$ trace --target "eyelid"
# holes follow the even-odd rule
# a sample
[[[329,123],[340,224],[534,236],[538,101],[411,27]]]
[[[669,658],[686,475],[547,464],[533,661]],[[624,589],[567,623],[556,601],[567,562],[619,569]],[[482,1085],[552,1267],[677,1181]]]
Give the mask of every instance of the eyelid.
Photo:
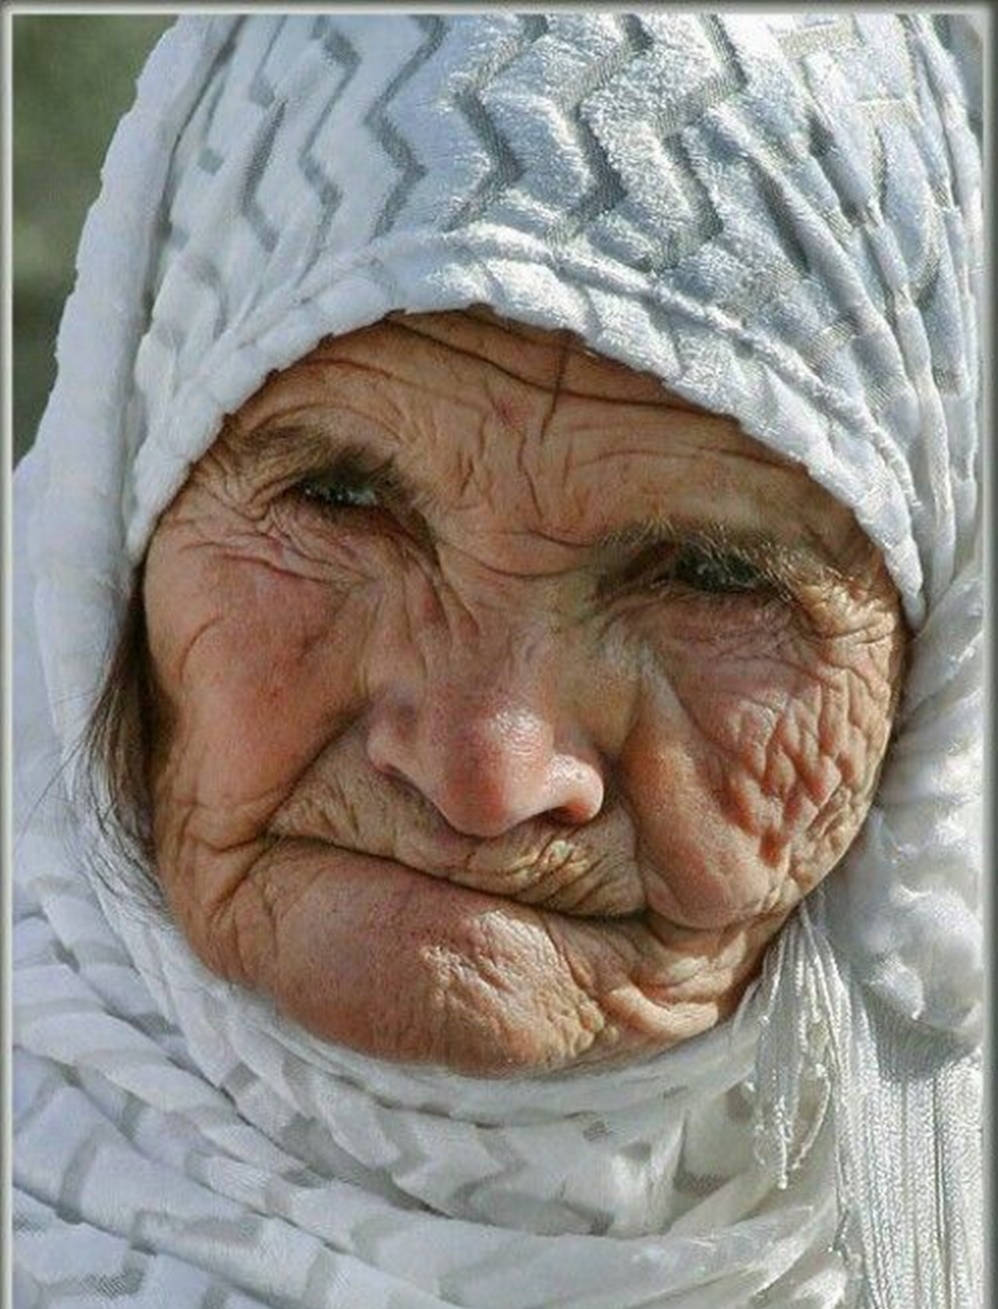
[[[424,517],[411,503],[404,486],[399,479],[392,459],[378,459],[367,452],[349,448],[312,470],[298,473],[289,490],[304,500],[310,501],[317,510],[331,515],[337,513],[373,525],[377,519],[386,524],[391,521],[418,544],[434,553],[432,535]],[[307,487],[320,483],[341,484],[346,491],[370,489],[374,495],[374,503],[367,504],[323,506],[319,497],[307,495]]]

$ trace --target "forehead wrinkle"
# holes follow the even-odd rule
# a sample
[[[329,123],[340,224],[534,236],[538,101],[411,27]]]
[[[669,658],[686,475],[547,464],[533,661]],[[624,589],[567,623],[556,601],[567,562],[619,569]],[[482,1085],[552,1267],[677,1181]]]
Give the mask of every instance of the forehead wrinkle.
[[[473,306],[464,310],[410,315],[390,314],[384,321],[437,344],[445,349],[483,361],[510,379],[579,400],[602,399],[608,403],[625,403],[653,409],[669,408],[689,414],[734,421],[674,392],[656,374],[640,370],[591,348],[584,339],[568,329],[541,328],[499,316],[485,306]],[[521,373],[504,366],[486,349],[487,341],[504,342],[521,341],[528,356],[532,347],[543,351],[552,379],[550,383],[539,380],[538,374]],[[469,348],[455,341],[451,327],[464,323],[482,329],[482,340]],[[621,386],[628,388],[626,395],[616,393]]]
[[[566,347],[571,348],[570,334],[552,332],[539,336],[528,336],[512,329],[517,325],[497,326],[459,314],[446,315],[417,315],[404,319],[391,319],[391,325],[422,340],[436,354],[444,356],[450,354],[485,366],[516,383],[546,391],[551,390],[557,377],[562,370],[561,362]],[[488,340],[504,345],[512,341],[522,344],[521,367],[503,363],[488,348]],[[483,339],[467,343],[455,338],[450,330],[452,320],[459,332],[462,326],[478,326]]]
[[[413,371],[393,370],[350,358],[331,359],[313,360],[311,366],[331,365],[336,368],[379,376],[391,383],[402,382],[407,390],[415,393],[424,399],[440,400],[476,415],[476,430],[488,414],[501,414],[501,409],[490,389],[488,375],[480,380],[488,404],[482,403],[462,385],[462,379],[453,375],[453,366],[448,367],[449,377],[435,382],[426,368],[417,366]],[[406,428],[412,425],[412,417],[408,415],[395,417],[389,425],[381,421],[381,426],[387,426],[392,438],[403,448],[408,444]],[[485,360],[478,361],[525,386],[531,385]],[[337,407],[354,409],[361,414],[361,409],[345,404],[338,396]],[[378,399],[385,403],[389,396],[379,392]],[[538,392],[547,393],[547,387],[534,387]]]
[[[638,429],[639,443],[635,444],[635,428],[626,422],[628,411],[639,407],[627,401],[612,402],[613,416],[609,421],[599,416],[574,421],[570,414],[565,420],[568,436],[585,436],[593,432],[604,435],[620,429],[620,443],[578,460],[579,466],[622,458],[661,459],[694,454],[700,456],[704,449],[695,437],[710,437],[709,457],[722,456],[725,463],[735,459],[791,475],[803,483],[812,481],[802,464],[770,451],[734,426],[734,420],[721,415],[688,412],[663,406],[639,406],[657,410],[661,420],[660,426],[642,425]]]
[[[518,333],[498,326],[490,328],[495,335],[521,339],[526,347],[541,347],[546,354],[547,374],[543,379],[537,371],[532,374],[525,362],[523,372],[501,363],[482,347],[464,345],[448,336],[441,335],[416,322],[395,319],[393,324],[439,348],[443,356],[454,355],[485,367],[518,385],[562,399],[603,402],[608,405],[624,405],[650,411],[673,411],[690,417],[712,419],[723,425],[734,423],[733,419],[717,414],[670,392],[662,382],[651,374],[642,373],[612,359],[595,353],[570,332],[550,332],[544,340],[531,337],[519,337]],[[598,373],[592,385],[585,385],[587,368]],[[615,387],[630,387],[630,394],[620,393]],[[646,394],[634,394],[636,388]]]

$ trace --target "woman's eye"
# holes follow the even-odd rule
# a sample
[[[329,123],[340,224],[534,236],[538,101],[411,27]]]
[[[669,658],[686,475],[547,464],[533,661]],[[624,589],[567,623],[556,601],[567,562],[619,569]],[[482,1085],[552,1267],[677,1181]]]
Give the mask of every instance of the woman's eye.
[[[301,498],[323,509],[341,509],[377,507],[380,503],[378,494],[370,484],[360,480],[354,481],[345,479],[309,478],[298,483],[294,489]]]
[[[699,550],[683,549],[678,554],[671,567],[671,576],[662,580],[669,580],[702,592],[717,594],[747,593],[771,589],[768,580],[756,567],[737,555],[712,555]]]
[[[667,550],[664,560],[661,554],[645,561],[644,566],[630,570],[629,582],[647,591],[689,590],[708,595],[771,594],[775,590],[772,581],[761,569],[737,554],[686,545]]]

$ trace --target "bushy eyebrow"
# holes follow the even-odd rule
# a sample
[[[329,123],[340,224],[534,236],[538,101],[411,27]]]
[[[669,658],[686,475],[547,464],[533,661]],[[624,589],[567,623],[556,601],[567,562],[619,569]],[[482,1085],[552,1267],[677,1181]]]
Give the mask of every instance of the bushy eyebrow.
[[[267,477],[306,475],[343,476],[369,482],[373,489],[410,510],[427,499],[427,492],[416,485],[402,473],[394,456],[380,454],[362,441],[340,436],[325,425],[308,423],[266,424],[248,432],[234,431],[230,434],[229,447],[239,471],[251,477],[254,473]]]

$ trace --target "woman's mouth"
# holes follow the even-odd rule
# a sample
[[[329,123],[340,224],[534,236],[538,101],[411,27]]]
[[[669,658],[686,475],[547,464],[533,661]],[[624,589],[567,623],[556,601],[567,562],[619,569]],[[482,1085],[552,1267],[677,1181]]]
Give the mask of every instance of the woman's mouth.
[[[411,838],[404,851],[385,848],[384,842],[372,843],[373,848],[298,831],[284,830],[270,830],[284,848],[330,860],[330,872],[334,877],[344,858],[369,861],[373,877],[379,865],[395,874],[402,872],[508,900],[527,907],[577,918],[618,920],[639,914],[647,907],[638,873],[622,857],[597,853],[560,834],[533,841],[531,850],[517,854],[482,843],[467,851],[468,841],[460,839],[463,857],[455,858],[432,838]]]

